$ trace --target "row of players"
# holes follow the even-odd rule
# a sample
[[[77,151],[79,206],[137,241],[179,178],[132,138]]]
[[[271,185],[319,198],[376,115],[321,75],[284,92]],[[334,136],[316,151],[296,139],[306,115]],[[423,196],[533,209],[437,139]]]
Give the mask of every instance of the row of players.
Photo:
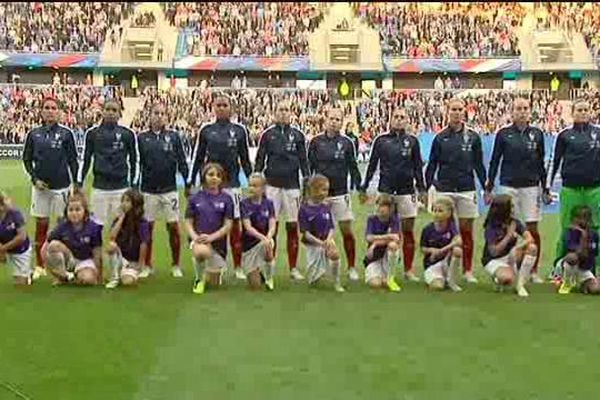
[[[544,136],[540,130],[529,125],[530,111],[528,99],[517,99],[513,104],[513,123],[498,132],[488,175],[484,167],[480,137],[464,124],[464,103],[458,98],[449,102],[449,125],[435,137],[424,177],[418,140],[407,131],[405,110],[398,108],[391,113],[390,130],[375,139],[365,180],[361,184],[352,142],[341,134],[342,111],[334,108],[328,111],[326,133],[314,137],[306,151],[304,134],[290,124],[290,105],[282,101],[276,109],[275,124],[262,134],[254,170],[265,173],[267,182],[266,194],[274,203],[276,215],[286,214],[288,260],[292,278],[303,278],[296,267],[299,241],[297,223],[300,195],[299,175],[322,174],[328,178],[330,185],[328,200],[334,217],[341,229],[350,279],[359,279],[355,267],[355,240],[352,228],[353,215],[348,188],[348,175],[353,186],[365,191],[376,170],[380,169],[379,192],[391,195],[401,220],[402,246],[406,278],[418,280],[413,271],[415,241],[413,231],[419,195],[423,197],[429,187],[434,185],[438,193],[453,199],[462,243],[465,278],[472,283],[476,281],[472,273],[473,241],[473,221],[478,216],[474,174],[484,188],[489,202],[501,160],[500,188],[513,198],[516,214],[522,216],[537,248],[542,248],[536,226],[541,217],[541,200],[550,201],[544,162]],[[246,128],[230,121],[231,103],[227,96],[217,96],[214,102],[216,122],[204,126],[197,136],[190,175],[178,134],[165,128],[165,108],[159,104],[152,107],[150,129],[137,137],[128,129],[118,125],[119,105],[110,101],[105,102],[103,122],[86,133],[83,166],[79,167],[70,131],[57,123],[57,103],[49,98],[42,103],[43,126],[33,130],[26,138],[23,161],[34,185],[32,192],[32,214],[36,219],[36,249],[38,264],[42,265],[41,247],[46,240],[49,218],[53,212],[63,210],[70,184],[82,185],[93,160],[92,212],[102,224],[109,223],[127,186],[139,184],[144,194],[151,238],[154,222],[161,213],[167,218],[174,276],[181,276],[179,265],[180,244],[179,219],[179,203],[176,182],[177,171],[186,177],[186,194],[196,182],[196,176],[207,162],[217,162],[225,170],[224,191],[231,196],[234,204],[234,219],[230,234],[234,265],[240,277],[245,277],[241,268],[242,243],[239,216],[240,192],[239,173],[241,168],[248,177],[253,171],[248,152]],[[569,227],[571,210],[578,205],[589,205],[592,211],[593,226],[598,226],[597,216],[600,205],[600,170],[595,166],[600,158],[600,140],[597,127],[589,123],[590,107],[587,101],[574,101],[573,108],[574,125],[558,135],[550,184],[562,164],[561,223],[564,232]],[[150,274],[152,245],[151,240],[142,276]],[[536,272],[538,254],[531,277],[535,281],[541,281]],[[564,253],[563,242],[559,241],[558,255]],[[44,269],[36,267],[37,276]],[[142,178],[138,179],[138,163]]]

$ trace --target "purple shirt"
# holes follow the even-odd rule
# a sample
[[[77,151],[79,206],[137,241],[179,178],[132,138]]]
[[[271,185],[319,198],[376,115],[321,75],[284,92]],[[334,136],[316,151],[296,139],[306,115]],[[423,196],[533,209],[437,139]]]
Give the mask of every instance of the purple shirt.
[[[421,233],[420,246],[422,248],[433,248],[440,249],[450,244],[452,240],[458,233],[454,220],[450,222],[445,229],[441,230],[436,229],[435,223],[432,222],[425,226]],[[431,261],[428,256],[424,256],[423,261],[424,269],[428,268],[440,260]]]
[[[252,226],[254,228],[262,234],[265,235],[269,232],[269,220],[276,217],[272,201],[264,197],[259,204],[255,203],[249,198],[242,200],[240,205],[241,219],[249,219]],[[244,228],[242,242],[244,252],[249,250],[256,245],[260,241],[252,235],[250,235]]]
[[[306,203],[301,205],[298,216],[299,222],[300,233],[308,232],[320,240],[325,240],[328,236],[331,230],[334,229],[333,219],[330,208],[327,204],[312,204]]]
[[[366,229],[366,235],[382,235],[392,233],[400,234],[400,218],[396,215],[392,215],[388,221],[381,221],[375,214],[368,217]],[[367,266],[372,262],[379,260],[384,257],[386,250],[385,246],[379,246],[375,248],[372,258],[365,256],[364,261],[364,265]]]
[[[195,232],[198,234],[210,234],[215,232],[222,228],[226,219],[233,220],[233,202],[230,196],[223,192],[213,194],[203,190],[191,197],[188,202],[188,206],[186,212],[186,218],[192,219]],[[216,241],[212,242],[212,246],[221,256],[226,257],[227,249],[226,238],[224,237]]]
[[[8,209],[6,215],[3,220],[0,221],[0,243],[5,244],[14,239],[18,234],[18,229],[19,229],[25,226],[25,221],[21,212],[16,209]],[[30,240],[26,235],[26,239],[18,246],[7,252],[10,254],[21,254],[27,251],[30,246]]]
[[[580,263],[579,268],[583,270],[589,270],[594,271],[596,266],[596,259],[598,255],[599,237],[597,232],[592,230],[588,230],[588,257]],[[579,249],[580,245],[582,232],[577,229],[570,228],[565,232],[564,236],[567,252],[575,252]]]
[[[59,224],[50,234],[48,238],[48,242],[56,240],[61,242],[72,252],[74,257],[79,260],[85,260],[93,258],[93,249],[102,246],[102,226],[89,219],[83,225],[81,229],[77,230],[69,221],[65,221]]]
[[[500,224],[490,223],[485,229],[485,245],[482,260],[484,266],[491,260],[503,257],[510,253],[510,252],[517,243],[517,239],[512,239],[502,252],[494,256],[491,255],[489,248],[502,240],[506,234],[509,226],[505,224],[498,225]],[[518,235],[523,235],[525,228],[523,224],[516,219],[513,219],[517,227],[516,231]]]
[[[142,244],[149,244],[150,240],[150,230],[148,221],[143,218],[141,219],[138,231],[134,233],[131,237],[127,237],[127,233],[124,226],[122,226],[116,239],[116,242],[120,250],[122,255],[127,261],[136,263],[139,261],[140,253],[140,248]],[[114,226],[117,220],[116,218],[112,225]]]

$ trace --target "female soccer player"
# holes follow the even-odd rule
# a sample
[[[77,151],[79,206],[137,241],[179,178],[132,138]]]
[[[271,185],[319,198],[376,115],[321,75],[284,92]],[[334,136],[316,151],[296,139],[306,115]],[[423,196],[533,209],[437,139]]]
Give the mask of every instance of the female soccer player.
[[[485,232],[485,244],[482,261],[483,265],[494,281],[501,288],[512,284],[517,274],[516,292],[520,296],[525,298],[529,295],[524,285],[529,281],[531,271],[535,263],[537,252],[537,247],[532,236],[524,227],[522,223],[513,217],[513,209],[512,200],[509,195],[499,195],[492,200],[490,208],[484,224]],[[520,236],[524,240],[521,244],[516,243]],[[517,265],[521,266],[517,272]]]
[[[202,172],[202,181],[203,189],[189,199],[186,214],[186,226],[191,242],[191,249],[193,254],[194,268],[196,276],[193,288],[193,294],[204,294],[206,279],[213,288],[220,284],[221,274],[226,266],[227,243],[226,238],[231,229],[233,217],[233,199],[221,189],[224,181],[225,170],[217,163],[207,163]],[[205,263],[208,265],[205,273]]]
[[[110,234],[110,242],[107,251],[111,273],[111,279],[105,286],[109,289],[116,288],[120,283],[125,286],[135,285],[138,280],[138,275],[145,262],[150,238],[149,223],[144,217],[144,196],[135,189],[128,189],[121,197],[121,213],[113,223]]]
[[[7,197],[4,193],[0,192],[0,263],[5,263],[13,269],[13,278],[15,285],[27,285],[31,284],[32,269],[31,264],[32,253],[31,244],[26,232],[25,221],[21,211],[12,207]]]
[[[593,213],[589,206],[581,205],[574,208],[571,214],[571,225],[568,230],[564,233],[563,237],[565,253],[557,262],[555,268],[554,275],[563,281],[559,289],[560,294],[569,294],[578,283],[579,283],[581,292],[587,294],[600,294],[600,283],[596,278],[594,273],[598,254],[599,238],[598,233],[592,229],[593,217]]]
[[[44,245],[43,252],[51,273],[57,280],[56,284],[68,282],[74,282],[81,285],[93,285],[102,282],[102,226],[94,222],[90,217],[88,204],[83,192],[75,191],[68,197],[64,220],[50,234],[48,240]]]
[[[267,178],[261,173],[254,173],[250,176],[249,183],[250,196],[241,201],[241,215],[243,226],[242,245],[243,243],[242,267],[247,276],[250,287],[256,289],[261,288],[263,279],[268,290],[274,290],[274,270],[275,266],[274,247],[274,237],[276,230],[276,220],[273,202],[265,196]]]
[[[307,252],[306,256],[308,269],[308,284],[315,284],[327,271],[334,277],[334,289],[338,292],[346,291],[341,284],[340,257],[334,238],[335,232],[330,206],[325,202],[329,193],[329,180],[323,175],[317,174],[310,179],[308,186],[310,195],[308,201],[301,206],[299,212],[299,225],[302,241],[305,245]]]
[[[421,250],[424,256],[424,275],[425,281],[429,288],[433,290],[443,290],[447,287],[456,293],[463,290],[456,282],[460,274],[460,266],[462,255],[462,240],[454,222],[453,201],[447,197],[442,196],[437,198],[432,207],[433,217],[433,222],[429,223],[422,231],[420,243]]]
[[[365,274],[365,280],[368,285],[373,288],[379,288],[388,287],[390,291],[398,292],[402,289],[395,280],[394,275],[395,268],[398,262],[400,241],[400,223],[398,215],[393,212],[394,205],[392,196],[385,194],[379,194],[376,200],[377,209],[376,214],[368,217],[366,231],[366,240],[369,246],[364,261],[366,269]]]

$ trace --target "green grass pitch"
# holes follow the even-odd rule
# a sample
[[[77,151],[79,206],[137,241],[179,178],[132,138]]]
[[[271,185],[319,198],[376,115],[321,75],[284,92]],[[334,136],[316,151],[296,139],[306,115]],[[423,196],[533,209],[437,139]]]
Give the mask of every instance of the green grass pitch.
[[[480,219],[476,239],[476,270],[481,283],[460,294],[427,292],[422,284],[405,284],[402,293],[373,292],[362,284],[348,284],[348,292],[340,295],[325,287],[314,289],[287,280],[284,246],[280,246],[276,292],[249,292],[243,283],[228,280],[224,288],[199,297],[191,294],[191,265],[187,249],[183,254],[186,277],[181,281],[169,277],[167,243],[164,226],[157,226],[155,248],[159,273],[136,289],[107,291],[103,288],[52,288],[48,279],[24,290],[12,287],[8,269],[0,272],[0,400],[36,399],[136,400],[147,399],[343,399],[593,399],[597,393],[600,319],[598,299],[577,295],[559,297],[549,285],[530,286],[532,297],[521,300],[511,293],[495,294],[480,265],[481,241]],[[27,214],[30,186],[19,162],[0,162],[0,188],[10,194]],[[547,217],[542,224],[544,265],[542,273],[547,276],[558,225],[555,217]],[[362,236],[367,208],[356,205],[359,261],[365,248]],[[428,217],[422,215],[418,221],[418,233]],[[25,397],[20,397],[7,387],[18,389]]]

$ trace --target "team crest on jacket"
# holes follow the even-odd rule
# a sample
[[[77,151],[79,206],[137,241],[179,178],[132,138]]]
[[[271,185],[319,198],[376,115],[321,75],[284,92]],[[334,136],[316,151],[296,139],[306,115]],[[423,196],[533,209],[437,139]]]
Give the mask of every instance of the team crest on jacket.
[[[122,136],[121,132],[117,132],[116,135],[116,139],[117,141],[121,141]]]

